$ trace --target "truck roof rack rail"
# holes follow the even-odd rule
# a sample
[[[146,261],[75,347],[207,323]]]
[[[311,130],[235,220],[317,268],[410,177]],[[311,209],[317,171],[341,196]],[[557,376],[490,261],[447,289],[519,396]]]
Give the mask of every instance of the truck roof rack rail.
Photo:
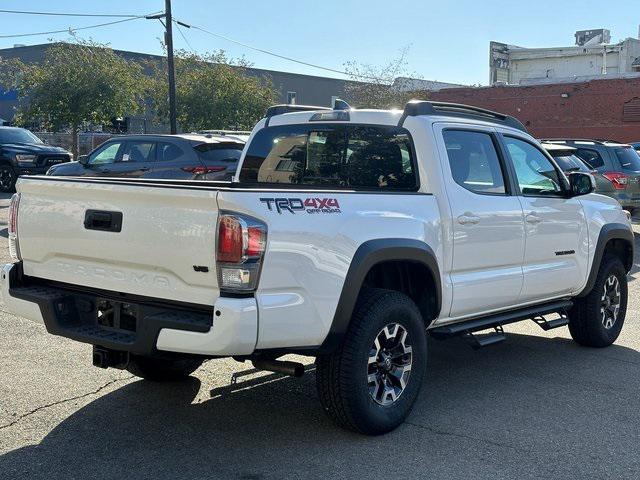
[[[561,138],[545,138],[539,139],[539,141],[552,142],[590,142],[594,144],[602,144],[600,145],[611,144],[626,145],[626,143],[608,139],[599,139],[579,138],[563,137]]]
[[[306,111],[320,111],[331,110],[330,108],[326,107],[306,105],[288,104],[277,104],[279,105],[274,105],[267,108],[266,115],[267,118],[286,113]]]
[[[478,107],[456,103],[416,100],[411,100],[405,106],[404,111],[399,123],[400,127],[408,116],[430,115],[445,114],[453,116],[477,118],[481,118],[488,121],[508,126],[522,131],[527,132],[526,127],[518,120],[514,117]]]

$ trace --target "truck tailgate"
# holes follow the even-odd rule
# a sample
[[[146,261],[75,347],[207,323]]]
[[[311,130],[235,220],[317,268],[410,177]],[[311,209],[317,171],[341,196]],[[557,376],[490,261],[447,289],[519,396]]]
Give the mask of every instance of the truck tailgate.
[[[215,240],[218,211],[216,190],[212,188],[190,188],[181,186],[111,182],[86,182],[48,177],[20,179],[17,190],[21,195],[18,219],[19,246],[26,275],[65,283],[118,292],[206,305],[212,305],[219,296],[215,264]],[[116,220],[121,212],[122,217],[120,231],[108,231],[110,215]],[[95,223],[84,224],[89,210],[96,212]],[[115,220],[113,230],[119,230]]]

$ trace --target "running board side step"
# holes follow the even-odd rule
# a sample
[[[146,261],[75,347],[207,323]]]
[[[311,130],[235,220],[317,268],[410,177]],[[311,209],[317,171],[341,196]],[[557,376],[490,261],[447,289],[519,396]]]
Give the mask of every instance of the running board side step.
[[[437,339],[444,339],[456,336],[464,336],[476,348],[494,344],[506,339],[502,327],[505,325],[525,320],[533,320],[545,331],[567,325],[569,321],[566,313],[573,305],[572,300],[561,300],[505,312],[502,312],[457,323],[434,328],[429,331],[432,336]],[[479,337],[474,335],[474,333],[492,328],[496,332]],[[551,320],[545,320],[544,315],[557,314],[561,317]]]

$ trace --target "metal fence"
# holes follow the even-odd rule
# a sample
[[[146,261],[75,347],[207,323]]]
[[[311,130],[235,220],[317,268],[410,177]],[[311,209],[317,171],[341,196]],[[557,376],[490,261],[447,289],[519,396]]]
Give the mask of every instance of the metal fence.
[[[87,154],[95,148],[110,138],[122,135],[97,132],[92,132],[88,133],[79,133],[78,143],[79,155],[83,155]],[[34,133],[48,145],[58,146],[70,151],[72,150],[73,141],[71,133],[35,132]]]

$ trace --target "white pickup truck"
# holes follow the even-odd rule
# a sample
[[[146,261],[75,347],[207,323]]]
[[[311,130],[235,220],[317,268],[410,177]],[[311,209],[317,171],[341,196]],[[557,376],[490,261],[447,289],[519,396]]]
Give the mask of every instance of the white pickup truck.
[[[461,334],[477,347],[504,340],[503,325],[531,319],[546,329],[568,325],[572,337],[583,346],[602,347],[615,342],[624,323],[627,303],[627,275],[633,264],[634,237],[628,216],[614,200],[593,193],[593,177],[583,173],[565,175],[515,118],[465,105],[414,101],[398,112],[293,106],[273,106],[253,130],[233,183],[38,177],[20,179],[10,207],[9,238],[12,260],[1,273],[5,306],[16,314],[44,324],[50,333],[93,345],[95,366],[125,368],[144,378],[162,380],[188,376],[207,358],[230,357],[253,361],[255,367],[299,376],[302,364],[277,360],[289,353],[316,357],[317,388],[322,406],[339,425],[366,434],[381,434],[398,426],[409,413],[423,383],[427,357],[427,335],[441,339]]]

